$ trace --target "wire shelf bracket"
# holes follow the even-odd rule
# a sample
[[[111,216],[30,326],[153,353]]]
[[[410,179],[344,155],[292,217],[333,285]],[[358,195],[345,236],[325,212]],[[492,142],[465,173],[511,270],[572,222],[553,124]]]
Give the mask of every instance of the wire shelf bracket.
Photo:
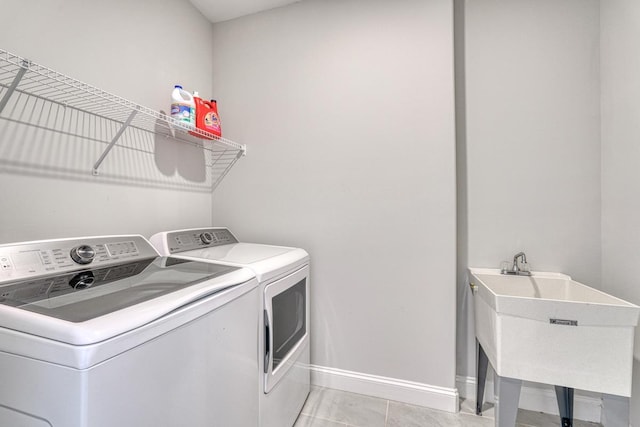
[[[140,109],[134,109],[130,114],[126,121],[123,124],[101,155],[95,163],[93,167],[92,174],[97,175],[99,174],[98,169],[105,158],[111,150],[115,144],[122,135],[128,126],[129,126],[136,115]]]
[[[15,91],[19,84],[21,80],[29,68],[30,62],[27,60],[23,60],[20,68],[16,74],[12,82],[8,88],[6,93],[0,101],[0,114],[4,108],[7,104],[10,98]]]

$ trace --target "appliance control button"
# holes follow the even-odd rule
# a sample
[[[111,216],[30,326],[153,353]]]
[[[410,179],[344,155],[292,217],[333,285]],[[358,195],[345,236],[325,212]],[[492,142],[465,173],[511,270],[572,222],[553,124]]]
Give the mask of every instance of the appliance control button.
[[[208,245],[208,244],[212,243],[213,239],[213,235],[209,232],[204,232],[199,236],[202,242],[203,243]]]
[[[81,245],[76,247],[71,250],[70,255],[73,260],[74,261],[79,264],[88,264],[92,262],[96,254],[95,250],[91,246],[85,245]]]

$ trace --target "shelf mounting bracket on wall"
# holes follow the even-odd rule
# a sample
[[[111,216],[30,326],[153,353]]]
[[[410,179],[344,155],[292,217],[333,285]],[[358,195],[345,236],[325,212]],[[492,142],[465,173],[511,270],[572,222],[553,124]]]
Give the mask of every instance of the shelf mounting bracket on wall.
[[[28,60],[23,60],[21,64],[20,69],[16,74],[12,82],[7,91],[3,97],[0,101],[0,114],[4,108],[20,82],[20,81],[25,74],[28,69],[29,69],[30,63]]]
[[[99,174],[98,169],[105,158],[111,150],[117,141],[119,139],[126,129],[129,126],[139,110],[139,106],[138,108],[132,110],[127,120],[123,124],[99,158],[95,163],[93,167],[92,174],[97,175]]]

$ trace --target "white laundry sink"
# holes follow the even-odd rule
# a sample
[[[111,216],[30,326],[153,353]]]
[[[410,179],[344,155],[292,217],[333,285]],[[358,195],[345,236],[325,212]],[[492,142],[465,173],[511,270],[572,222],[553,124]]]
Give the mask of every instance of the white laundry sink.
[[[634,331],[640,312],[640,307],[575,281],[565,274],[533,272],[531,276],[502,275],[498,269],[469,268],[470,282],[475,294],[474,300],[476,337],[482,346],[489,360],[499,376],[519,379],[623,396],[631,396]]]

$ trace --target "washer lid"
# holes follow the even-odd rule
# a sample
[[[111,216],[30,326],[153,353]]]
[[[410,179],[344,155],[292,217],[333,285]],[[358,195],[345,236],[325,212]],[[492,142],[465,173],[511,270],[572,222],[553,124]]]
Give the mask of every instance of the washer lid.
[[[254,275],[248,270],[225,265],[197,262],[167,257],[141,259],[126,263],[9,283],[0,286],[0,326],[31,334],[72,344],[89,344],[107,339],[157,319],[178,308],[196,300],[250,280]]]

